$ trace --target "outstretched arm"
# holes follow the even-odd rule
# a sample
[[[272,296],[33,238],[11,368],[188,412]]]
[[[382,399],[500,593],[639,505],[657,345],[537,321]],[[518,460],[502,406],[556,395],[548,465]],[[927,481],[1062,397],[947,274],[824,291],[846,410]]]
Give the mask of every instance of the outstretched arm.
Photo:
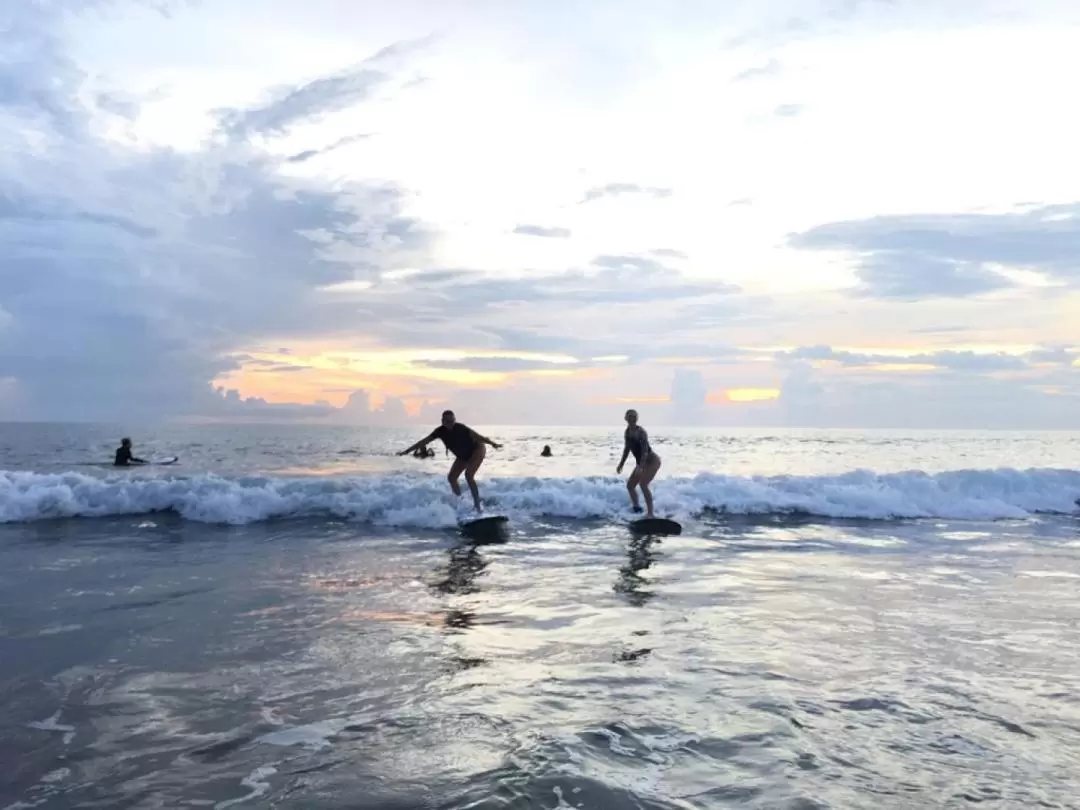
[[[500,449],[502,445],[495,442],[481,435],[470,428],[470,432],[474,440],[488,445],[496,449]]]
[[[428,436],[412,445],[406,449],[398,453],[398,455],[407,455],[422,447],[424,447],[435,439],[439,428],[435,428]]]
[[[148,462],[142,459],[132,456],[130,459],[131,462],[139,464],[147,464]]]

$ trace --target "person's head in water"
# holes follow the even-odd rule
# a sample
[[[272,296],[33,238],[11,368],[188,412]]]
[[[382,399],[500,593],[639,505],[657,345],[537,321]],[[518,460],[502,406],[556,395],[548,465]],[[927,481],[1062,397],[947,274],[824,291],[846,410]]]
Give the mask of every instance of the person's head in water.
[[[542,450],[541,455],[546,457],[552,455],[551,449],[549,445],[545,445]]]
[[[448,429],[453,427],[456,421],[456,420],[453,410],[446,410],[442,412],[441,420],[441,424]]]
[[[632,409],[628,409],[625,413],[624,418],[628,425],[633,426],[637,424],[638,418],[638,414],[636,410]]]
[[[121,446],[126,448],[130,448],[132,444],[132,440],[126,437],[121,439]]]

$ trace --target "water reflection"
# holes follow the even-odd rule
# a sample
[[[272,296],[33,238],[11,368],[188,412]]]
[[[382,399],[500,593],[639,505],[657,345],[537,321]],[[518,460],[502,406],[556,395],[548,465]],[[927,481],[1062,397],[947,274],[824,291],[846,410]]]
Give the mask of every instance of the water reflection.
[[[475,593],[478,589],[474,580],[488,567],[488,561],[483,558],[474,542],[468,542],[451,548],[448,555],[448,561],[445,571],[445,577],[431,586],[436,593],[448,595],[453,594],[468,594]]]
[[[465,541],[449,549],[447,562],[441,578],[430,586],[434,593],[443,596],[465,596],[477,593],[480,589],[475,580],[485,572],[490,562],[479,552],[479,546],[495,542],[502,542],[505,538],[505,534],[488,532],[481,538],[469,535]],[[450,632],[467,630],[475,626],[477,614],[466,607],[448,607],[443,614],[443,626]]]
[[[620,568],[619,575],[613,588],[618,593],[623,594],[629,603],[637,607],[643,606],[655,595],[654,591],[645,589],[649,581],[639,573],[650,567],[656,561],[652,551],[653,544],[661,541],[652,535],[634,536],[629,542],[627,549],[627,563]]]

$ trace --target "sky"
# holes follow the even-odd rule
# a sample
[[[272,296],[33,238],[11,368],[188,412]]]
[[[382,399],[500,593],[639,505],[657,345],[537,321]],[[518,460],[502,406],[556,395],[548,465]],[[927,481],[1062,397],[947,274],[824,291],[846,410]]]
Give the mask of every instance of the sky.
[[[284,421],[342,424],[434,424],[445,407],[469,424],[619,425],[626,407],[637,407],[644,425],[1080,429],[1080,113],[1070,100],[1080,67],[1080,5],[1072,0],[664,0],[397,0],[27,0],[0,5],[0,420]]]

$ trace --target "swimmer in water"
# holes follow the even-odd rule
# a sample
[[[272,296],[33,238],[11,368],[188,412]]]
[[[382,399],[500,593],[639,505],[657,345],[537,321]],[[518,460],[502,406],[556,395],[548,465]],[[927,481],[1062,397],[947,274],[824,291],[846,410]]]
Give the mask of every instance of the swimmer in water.
[[[121,446],[117,449],[115,455],[114,466],[129,466],[132,464],[147,464],[145,460],[135,457],[132,452],[132,442],[130,438],[123,438],[121,442]]]
[[[454,495],[460,497],[461,493],[458,481],[463,471],[472,496],[476,512],[481,513],[482,509],[477,485],[475,481],[475,474],[486,457],[486,444],[500,450],[502,445],[482,436],[464,424],[457,422],[453,411],[447,410],[442,413],[441,424],[426,437],[398,454],[407,455],[437,439],[441,440],[447,449],[455,455],[455,460],[448,474],[448,480]]]
[[[636,465],[627,481],[627,487],[634,512],[641,512],[641,507],[639,503],[636,488],[640,486],[646,505],[646,518],[654,518],[653,498],[649,485],[658,473],[662,463],[660,457],[651,449],[646,431],[638,423],[638,414],[636,410],[631,409],[626,411],[624,418],[628,425],[624,434],[624,450],[616,472],[621,475],[625,462],[630,454],[634,455]]]

